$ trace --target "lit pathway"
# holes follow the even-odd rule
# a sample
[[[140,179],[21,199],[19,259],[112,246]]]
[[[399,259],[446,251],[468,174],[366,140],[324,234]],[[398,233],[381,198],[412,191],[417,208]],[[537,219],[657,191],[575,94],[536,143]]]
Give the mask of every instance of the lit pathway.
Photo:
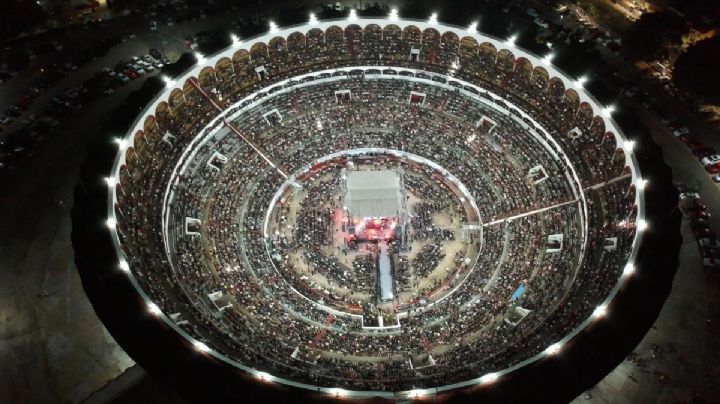
[[[489,222],[481,224],[483,227],[496,224],[501,223],[508,220],[513,220],[543,212],[560,207],[575,203],[579,200],[575,199],[570,201],[565,202],[542,208],[526,212],[520,214],[499,219]]]
[[[287,174],[280,169],[275,163],[247,138],[234,126],[227,119],[223,118],[222,120],[225,126],[236,134],[259,155],[285,179],[288,178]],[[188,80],[221,114],[226,110],[217,103],[214,97],[212,97],[194,80]]]

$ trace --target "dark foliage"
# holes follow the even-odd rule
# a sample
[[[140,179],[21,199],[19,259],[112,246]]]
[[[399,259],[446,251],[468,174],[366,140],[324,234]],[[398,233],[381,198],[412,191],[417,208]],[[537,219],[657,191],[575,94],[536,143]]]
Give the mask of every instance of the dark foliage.
[[[688,50],[679,56],[675,64],[673,79],[677,86],[704,99],[709,102],[714,103],[720,103],[720,37],[716,36],[699,42],[690,47]]]

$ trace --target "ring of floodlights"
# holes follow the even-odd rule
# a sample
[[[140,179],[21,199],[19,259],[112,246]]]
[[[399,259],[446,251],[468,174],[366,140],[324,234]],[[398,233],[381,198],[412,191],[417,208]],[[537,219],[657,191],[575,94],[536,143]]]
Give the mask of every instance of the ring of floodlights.
[[[124,138],[116,139],[119,149],[108,182],[107,222],[118,259],[118,266],[128,277],[138,294],[160,319],[189,342],[191,347],[243,370],[265,381],[275,381],[288,385],[336,396],[361,397],[379,396],[394,397],[401,395],[413,397],[493,382],[503,375],[541,359],[555,354],[569,341],[594,321],[605,315],[607,307],[634,270],[634,265],[647,223],[645,216],[644,188],[647,182],[641,177],[637,160],[632,150],[634,143],[626,138],[611,116],[613,108],[602,105],[583,89],[581,81],[572,79],[551,64],[551,55],[539,57],[515,46],[514,39],[502,40],[477,32],[475,23],[466,29],[437,22],[436,16],[428,21],[398,19],[396,14],[386,18],[359,18],[353,12],[348,19],[320,21],[311,18],[310,23],[279,29],[271,23],[271,32],[240,42],[235,37],[232,46],[209,57],[200,57],[197,64],[180,76],[168,81],[167,86],[139,115]],[[622,148],[626,166],[630,169],[631,183],[635,188],[636,228],[629,257],[622,273],[614,287],[593,313],[569,333],[540,353],[504,369],[462,382],[419,390],[396,391],[378,391],[350,390],[316,386],[270,375],[264,371],[250,367],[231,359],[188,334],[177,325],[152,302],[133,274],[123,251],[116,226],[117,221],[115,209],[117,198],[115,184],[120,182],[120,168],[125,165],[128,146],[134,144],[135,134],[143,129],[144,118],[151,114],[160,103],[169,97],[170,93],[188,79],[197,76],[204,67],[214,65],[222,58],[230,57],[240,49],[248,50],[256,43],[269,43],[273,37],[286,37],[295,32],[306,34],[309,30],[318,28],[324,30],[334,26],[344,29],[351,25],[366,26],[370,24],[377,24],[383,27],[392,24],[402,29],[411,25],[422,30],[432,28],[454,33],[460,38],[471,37],[479,43],[489,43],[495,46],[497,52],[507,50],[515,57],[523,57],[529,60],[533,66],[543,66],[550,77],[560,79],[567,90],[571,88],[577,92],[580,103],[585,102],[602,115],[606,129],[614,134],[616,145]],[[533,126],[523,125],[534,135],[562,151],[558,144],[533,118],[507,100],[483,88],[446,75],[449,81],[459,82],[464,89],[471,88],[490,96],[493,100],[501,101],[518,115],[532,122]],[[230,107],[215,118],[190,142],[177,164],[174,173],[181,171],[181,163],[215,132],[224,118],[230,118]],[[289,84],[290,79],[272,84],[235,104],[250,105],[255,97],[273,93]],[[351,66],[329,70],[333,72],[367,69],[394,69],[390,66]],[[397,66],[396,70],[410,72],[414,75],[421,70]],[[318,71],[292,77],[294,81],[304,77],[318,75]],[[583,209],[584,222],[583,231],[587,232],[587,211]],[[440,84],[421,78],[413,77],[414,80]],[[166,224],[165,203],[163,209],[163,225]],[[431,76],[443,76],[433,72],[424,72]],[[580,187],[580,197],[584,204],[584,196]],[[167,191],[164,200],[166,204],[169,196]],[[579,181],[570,163],[575,179]],[[474,97],[487,103],[487,99]],[[168,192],[172,181],[168,181]]]

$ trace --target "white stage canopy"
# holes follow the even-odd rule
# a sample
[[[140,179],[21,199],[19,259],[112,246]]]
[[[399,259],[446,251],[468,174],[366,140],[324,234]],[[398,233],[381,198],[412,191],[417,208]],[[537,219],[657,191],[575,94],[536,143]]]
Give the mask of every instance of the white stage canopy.
[[[400,179],[396,171],[386,170],[379,171],[351,171],[347,174],[346,185],[345,205],[352,216],[357,217],[395,217],[399,215],[401,209],[402,195],[400,191]]]

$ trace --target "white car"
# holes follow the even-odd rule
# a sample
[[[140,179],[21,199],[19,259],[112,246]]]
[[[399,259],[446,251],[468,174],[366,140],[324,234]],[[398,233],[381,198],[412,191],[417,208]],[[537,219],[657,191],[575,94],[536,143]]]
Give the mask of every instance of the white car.
[[[689,129],[686,127],[681,127],[674,131],[673,130],[673,135],[677,137],[685,135],[690,133]]]
[[[718,242],[718,240],[707,238],[703,238],[698,240],[698,243],[700,247],[705,247],[716,248],[720,247],[720,242]]]
[[[680,200],[691,200],[700,199],[700,195],[698,193],[692,192],[681,192],[679,196]]]
[[[720,154],[715,154],[702,158],[704,159],[701,159],[702,164],[707,165],[705,166],[713,165],[719,163],[720,163]]]
[[[720,268],[720,261],[716,258],[704,258],[703,261],[703,266],[707,268]]]
[[[712,177],[713,182],[718,183],[720,183],[720,174],[717,174]]]
[[[534,23],[539,26],[546,29],[550,26],[549,25],[546,21],[539,17],[538,17],[534,19]]]

